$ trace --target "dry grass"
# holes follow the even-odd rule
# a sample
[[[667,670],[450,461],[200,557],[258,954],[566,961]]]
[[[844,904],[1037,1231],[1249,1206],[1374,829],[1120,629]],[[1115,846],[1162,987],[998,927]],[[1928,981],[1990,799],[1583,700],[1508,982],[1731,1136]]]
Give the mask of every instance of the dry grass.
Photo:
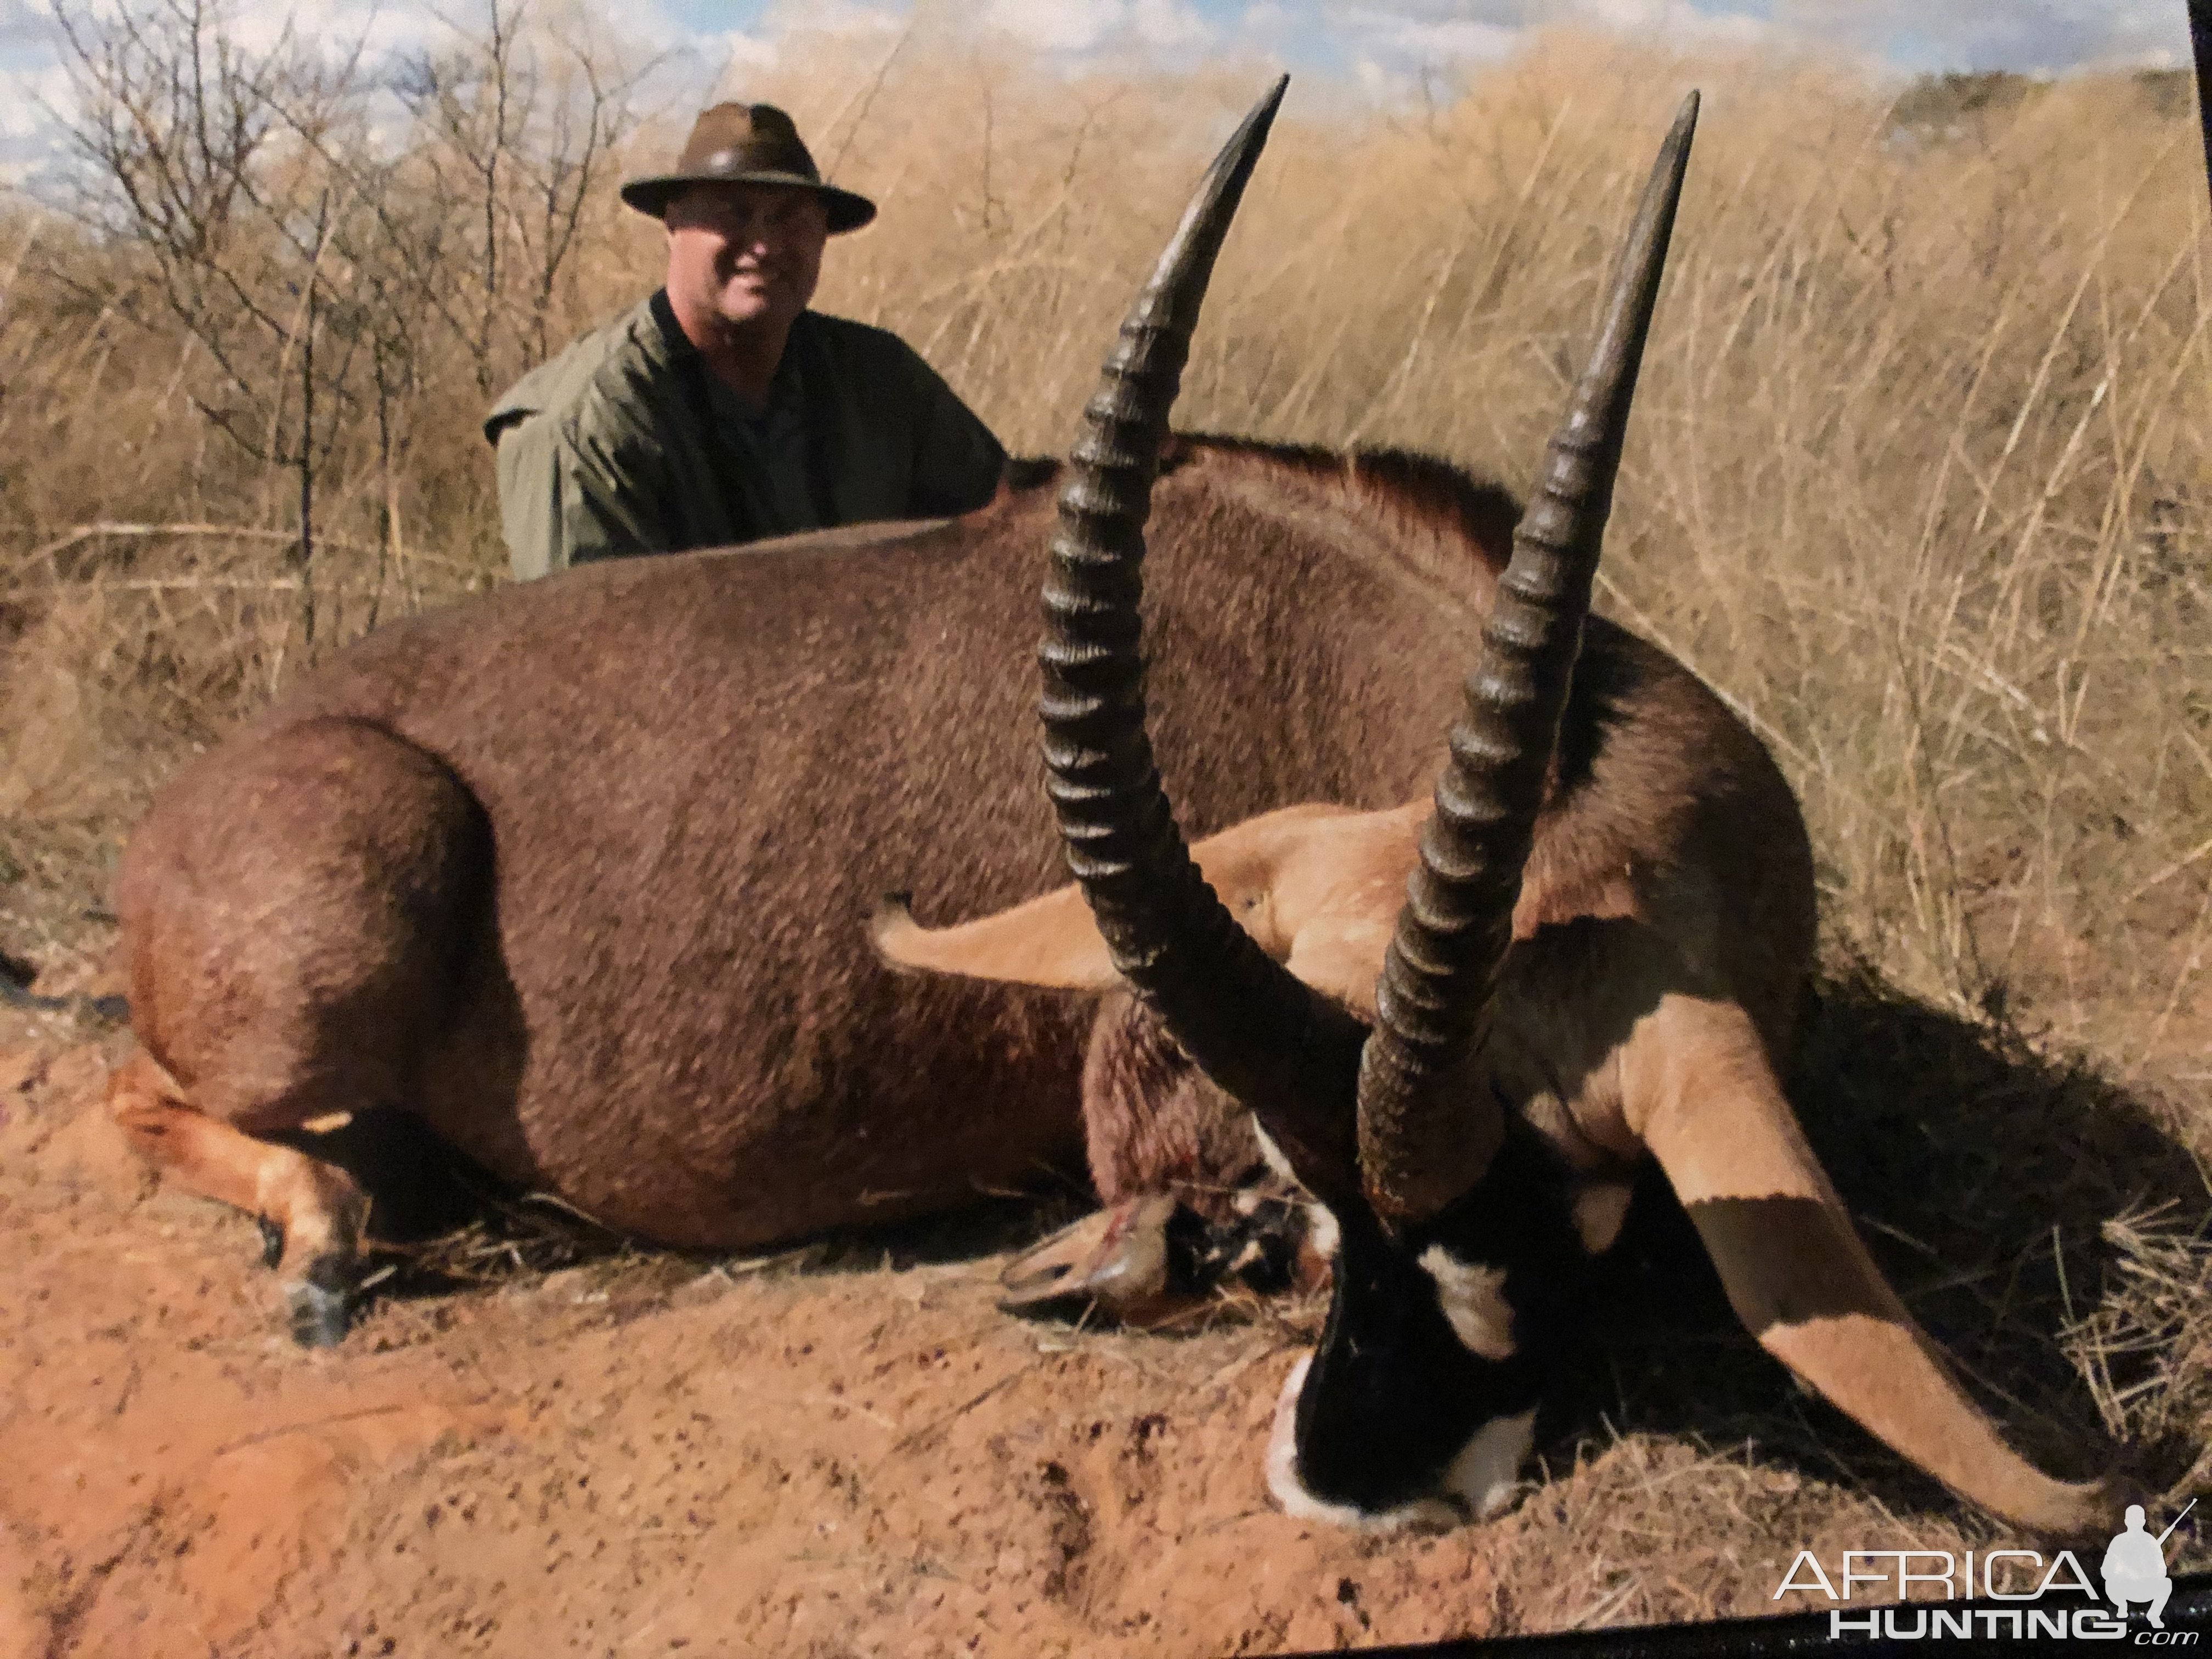
[[[1179,412],[1185,424],[1325,443],[1396,443],[1525,483],[1592,322],[1591,307],[1632,190],[1680,93],[1708,95],[1668,289],[1644,378],[1604,580],[1604,605],[1693,664],[1765,736],[1808,805],[1820,860],[1831,975],[1792,1091],[1914,1301],[2014,1422],[2059,1459],[2113,1434],[2160,1483],[2201,1481],[2212,1419],[2203,1158],[2212,1149],[2212,270],[2203,249],[2205,187],[2186,107],[2138,82],[2081,78],[1940,133],[1899,130],[1892,95],[1816,64],[1678,61],[1565,33],[1430,112],[1352,119],[1297,89],[1217,280]],[[205,370],[146,306],[126,256],[26,211],[0,221],[0,946],[65,964],[99,942],[101,865],[150,786],[296,672],[307,657],[287,587],[288,484],[226,451],[186,394]],[[791,53],[810,67],[748,90],[787,103],[856,187],[885,205],[880,227],[833,251],[822,303],[896,328],[924,349],[1014,447],[1062,443],[1120,309],[1205,152],[1258,76],[1048,83],[1030,70],[909,42],[890,64]],[[343,635],[497,580],[501,563],[475,380],[425,373],[405,465],[387,490],[365,430],[335,450],[319,578]],[[1595,1365],[1576,1433],[1609,1422],[1621,1434],[1729,1448],[1745,1437],[1820,1474],[1833,1473],[1834,1425],[1810,1407],[1796,1428],[1772,1409],[1773,1377],[1747,1364],[1716,1383],[1711,1339],[1683,1343],[1641,1286],[1663,1251],[1622,1268],[1620,1346]],[[611,313],[655,277],[652,229],[603,199],[558,303],[556,334]],[[1915,1488],[1871,1450],[1848,1472],[1911,1499]],[[1607,1622],[1666,1595],[1586,1611]]]

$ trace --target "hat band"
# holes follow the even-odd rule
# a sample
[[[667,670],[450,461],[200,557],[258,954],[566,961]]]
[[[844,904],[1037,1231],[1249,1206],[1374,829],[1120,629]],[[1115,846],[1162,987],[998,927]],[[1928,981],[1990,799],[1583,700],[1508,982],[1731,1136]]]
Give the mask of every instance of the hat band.
[[[743,173],[775,173],[820,183],[817,170],[796,158],[761,149],[731,149],[715,151],[696,165],[696,170],[702,173],[733,175]]]

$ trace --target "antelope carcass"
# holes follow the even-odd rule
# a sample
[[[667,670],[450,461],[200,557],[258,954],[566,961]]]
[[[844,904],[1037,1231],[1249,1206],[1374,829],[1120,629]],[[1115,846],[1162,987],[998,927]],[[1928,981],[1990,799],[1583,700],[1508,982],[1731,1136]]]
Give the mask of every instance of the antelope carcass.
[[[1133,989],[1177,1047],[1256,1120],[1267,1147],[1329,1213],[1337,1238],[1330,1311],[1318,1346],[1286,1380],[1268,1465],[1272,1489],[1294,1513],[1384,1527],[1488,1511],[1510,1492],[1569,1320],[1582,1258],[1611,1243],[1638,1161],[1656,1157],[1703,1238],[1736,1312],[1770,1352],[1904,1455],[1999,1516],[2065,1534],[2110,1522],[2113,1488],[2052,1480],[2012,1452],[1879,1274],[1803,1138],[1777,1080],[1814,939],[1812,867],[1799,807],[1760,744],[1714,696],[1662,655],[1587,613],[1631,402],[1695,124],[1694,97],[1666,143],[1630,235],[1598,341],[1485,612],[1480,648],[1435,794],[1382,811],[1301,805],[1255,817],[1187,850],[1152,762],[1138,602],[1152,469],[1208,270],[1250,155],[1227,155],[1124,326],[1074,451],[1046,593],[1043,716],[1049,791],[1078,884],[966,925],[926,930],[895,905],[876,919],[877,945],[897,966],[1066,990]],[[1312,629],[1356,631],[1358,617],[1316,606]],[[1142,1133],[1199,1144],[1200,1129],[1149,1123]]]

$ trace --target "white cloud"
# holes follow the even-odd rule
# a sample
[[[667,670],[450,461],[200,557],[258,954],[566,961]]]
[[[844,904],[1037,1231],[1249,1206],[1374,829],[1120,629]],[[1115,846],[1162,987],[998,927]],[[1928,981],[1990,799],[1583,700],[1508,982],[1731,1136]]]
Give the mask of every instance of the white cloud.
[[[1520,40],[1521,32],[1493,24],[1468,21],[1455,21],[1439,23],[1409,25],[1395,42],[1401,50],[1452,61],[1494,61],[1505,57]]]
[[[1247,30],[1266,29],[1269,38],[1326,42],[1317,53],[1343,63],[1368,58],[1391,70],[1414,57],[1443,62],[1493,59],[1524,26],[1576,21],[1681,44],[1754,44],[1765,39],[1844,48],[1910,69],[2065,69],[2089,64],[2188,62],[2186,9],[2182,0],[1261,0],[1245,13]]]
[[[1520,40],[1523,31],[1514,25],[1469,17],[1428,18],[1378,8],[1363,7],[1348,10],[1340,26],[1346,37],[1389,58],[1416,59],[1422,63],[1494,62],[1508,55]]]
[[[771,9],[763,25],[770,35],[805,32],[843,36],[895,34],[908,26],[908,6],[858,3],[855,0],[807,0],[802,4],[780,3]]]
[[[1137,36],[1152,47],[1173,50],[1196,51],[1210,44],[1214,32],[1194,8],[1180,0],[1134,0],[1131,25]]]
[[[58,63],[41,66],[15,70],[0,70],[0,139],[21,143],[33,138],[47,129],[49,108],[67,116],[76,107],[68,79]]]
[[[1859,52],[1911,70],[1961,68],[2058,70],[2087,64],[2188,62],[2185,0],[1249,0],[1239,9],[1214,0],[963,0],[939,10],[1068,70],[1103,54],[1179,66],[1217,52],[1322,71],[1379,100],[1409,96],[1426,70],[1495,62],[1513,52],[1528,26],[1568,20],[1692,46],[1777,40]],[[644,94],[649,106],[688,110],[720,70],[738,83],[787,65],[794,35],[893,39],[913,24],[913,0],[529,0],[532,20],[608,41],[642,58],[665,53]],[[363,46],[370,56],[421,50],[443,37],[442,13],[469,27],[477,14],[474,0],[235,0],[232,15],[245,43],[267,46],[292,18],[296,38],[332,53]],[[56,153],[40,105],[66,102],[50,0],[0,0],[0,177],[19,179]],[[101,17],[150,0],[67,0],[82,14]]]
[[[1082,52],[1092,50],[1123,21],[1127,8],[1122,0],[990,0],[981,15],[984,28],[1011,37],[1038,51],[1050,53]]]
[[[1659,38],[1680,46],[1744,45],[1784,37],[1789,33],[1767,17],[1742,11],[1721,10],[1692,3],[1692,0],[1565,0],[1547,9],[1554,15],[1600,26],[1623,33]]]
[[[1206,48],[1213,40],[1215,31],[1187,0],[989,0],[979,19],[984,30],[1008,36],[1039,52],[1062,57],[1132,47],[1157,52],[1190,52]]]
[[[722,66],[720,79],[764,73],[775,68],[782,58],[779,41],[741,30],[732,30],[701,39],[695,50],[705,60]]]
[[[297,0],[246,0],[230,8],[226,27],[230,36],[249,52],[264,52],[276,46],[289,32],[295,40],[333,55],[351,52],[357,46],[371,56],[422,48],[446,33],[446,28],[425,5],[362,3],[361,0],[301,3]]]
[[[2187,62],[2188,46],[2185,7],[2179,0],[1986,0],[1980,4],[1935,4],[1927,0],[1775,0],[1776,21],[1806,34],[1888,57],[1903,66],[2057,70],[2093,63]]]

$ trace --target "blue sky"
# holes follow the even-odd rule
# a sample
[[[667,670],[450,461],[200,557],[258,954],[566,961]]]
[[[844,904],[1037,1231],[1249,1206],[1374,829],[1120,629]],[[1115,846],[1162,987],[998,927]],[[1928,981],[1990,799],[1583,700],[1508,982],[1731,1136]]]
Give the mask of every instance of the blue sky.
[[[1513,34],[1531,23],[1571,19],[1679,37],[1785,35],[1868,54],[1904,69],[1997,69],[2057,71],[2100,61],[2183,61],[2187,46],[2185,0],[975,0],[959,9],[971,18],[1048,52],[1083,52],[1148,42],[1171,50],[1229,51],[1259,45],[1295,69],[1322,69],[1377,57],[1395,70],[1425,57],[1434,62],[1487,57],[1509,49]],[[771,39],[786,19],[820,9],[766,0],[662,0],[669,21],[702,37],[734,29]],[[844,3],[850,14],[911,15],[915,0],[878,0],[868,5]]]
[[[1566,20],[1687,44],[1771,40],[1799,48],[1850,52],[1902,70],[1997,69],[2052,72],[2094,64],[2186,62],[2185,0],[530,0],[592,18],[633,45],[668,52],[673,74],[702,81],[720,66],[772,64],[794,30],[823,30],[893,39],[912,24],[968,30],[1062,66],[1103,56],[1184,62],[1220,56],[1272,60],[1297,71],[1336,75],[1383,98],[1414,84],[1424,70],[1493,61],[1510,53],[1523,28]],[[46,107],[68,98],[54,48],[51,0],[0,0],[0,184],[30,177],[52,143]],[[230,0],[248,34],[272,35],[288,15],[324,38],[402,46],[434,37],[441,14],[468,21],[480,9],[474,0]],[[123,0],[70,0],[79,8],[109,9]]]

